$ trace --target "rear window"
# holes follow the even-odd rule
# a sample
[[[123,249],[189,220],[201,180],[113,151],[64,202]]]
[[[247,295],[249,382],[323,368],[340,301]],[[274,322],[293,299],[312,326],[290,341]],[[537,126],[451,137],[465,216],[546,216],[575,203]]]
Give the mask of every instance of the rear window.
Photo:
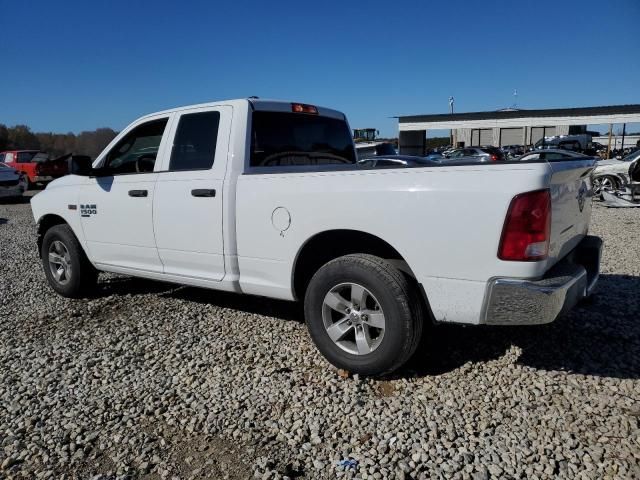
[[[356,164],[356,158],[350,131],[346,122],[342,120],[314,115],[283,112],[254,111],[252,119],[252,139],[250,167],[293,166],[323,165],[340,164]]]
[[[35,155],[40,152],[36,151],[28,151],[24,152],[18,152],[17,155],[17,163],[30,163]]]
[[[220,113],[216,111],[211,111],[181,115],[175,138],[169,166],[170,171],[201,169],[210,169],[214,162],[220,118]]]

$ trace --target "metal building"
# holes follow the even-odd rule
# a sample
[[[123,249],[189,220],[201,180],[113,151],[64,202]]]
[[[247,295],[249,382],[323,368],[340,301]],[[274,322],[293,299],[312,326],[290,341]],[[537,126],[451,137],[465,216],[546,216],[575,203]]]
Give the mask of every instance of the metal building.
[[[399,116],[399,149],[401,154],[414,155],[424,155],[426,150],[425,143],[427,130],[449,129],[453,131],[453,141],[455,146],[477,146],[531,145],[546,136],[583,133],[588,125],[633,123],[640,122],[640,104],[627,105],[587,107],[577,108],[547,109],[528,110],[524,109],[508,109],[496,111],[445,114],[435,114]]]

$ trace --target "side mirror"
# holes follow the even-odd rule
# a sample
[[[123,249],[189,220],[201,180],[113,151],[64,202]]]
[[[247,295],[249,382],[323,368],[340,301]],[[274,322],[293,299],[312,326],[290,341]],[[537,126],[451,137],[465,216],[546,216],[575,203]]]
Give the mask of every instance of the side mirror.
[[[68,173],[81,176],[89,176],[92,171],[92,162],[90,156],[76,155],[72,155],[68,160]]]

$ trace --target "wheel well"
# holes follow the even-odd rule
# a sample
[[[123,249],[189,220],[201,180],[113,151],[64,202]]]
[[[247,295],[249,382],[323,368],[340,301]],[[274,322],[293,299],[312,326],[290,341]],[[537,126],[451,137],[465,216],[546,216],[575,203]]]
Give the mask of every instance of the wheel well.
[[[360,231],[350,230],[333,230],[320,233],[308,240],[299,253],[294,266],[293,281],[294,294],[297,299],[303,299],[307,287],[312,277],[321,266],[334,259],[344,255],[358,253],[366,253],[386,259],[396,260],[407,264],[399,252],[387,242],[374,235]],[[414,275],[406,266],[405,270],[412,276]]]
[[[56,225],[63,224],[67,223],[63,218],[57,215],[49,214],[44,216],[38,221],[37,230],[37,237],[38,253],[40,256],[44,236],[48,230],[52,227]]]

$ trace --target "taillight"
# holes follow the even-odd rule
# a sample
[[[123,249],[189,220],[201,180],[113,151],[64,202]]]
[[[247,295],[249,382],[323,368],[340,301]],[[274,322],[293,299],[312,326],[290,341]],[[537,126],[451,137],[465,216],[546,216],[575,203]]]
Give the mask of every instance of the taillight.
[[[498,161],[499,159],[497,155],[495,154],[491,154],[490,159],[491,157],[491,161]]]
[[[292,112],[297,113],[318,114],[318,111],[316,106],[305,104],[293,103],[291,104],[292,110]]]
[[[35,173],[36,175],[40,175],[41,168],[40,164],[37,163],[35,166]]]
[[[551,226],[551,200],[549,190],[540,190],[517,195],[512,200],[507,213],[497,256],[502,260],[515,261],[536,261],[545,259],[548,254]]]

